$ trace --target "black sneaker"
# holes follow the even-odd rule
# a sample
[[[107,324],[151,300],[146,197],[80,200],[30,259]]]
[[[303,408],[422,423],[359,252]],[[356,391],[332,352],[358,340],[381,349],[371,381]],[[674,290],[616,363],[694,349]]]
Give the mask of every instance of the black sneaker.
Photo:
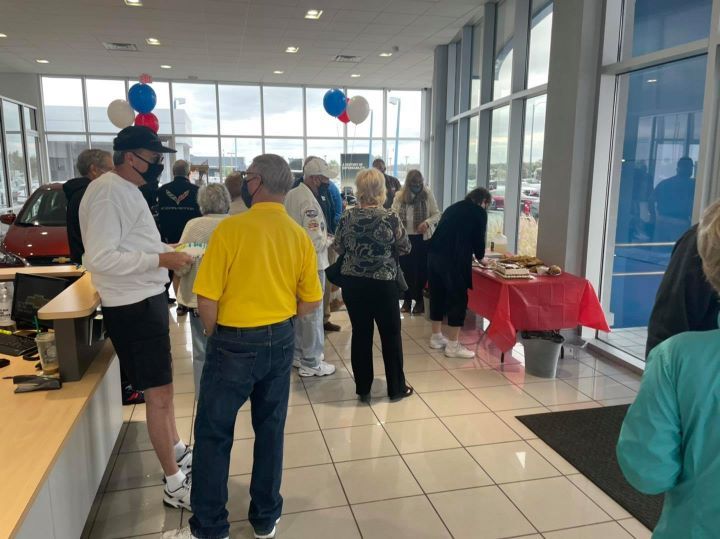
[[[128,405],[142,404],[145,402],[144,395],[142,391],[135,390],[131,385],[126,385],[122,390],[122,402],[123,406]]]

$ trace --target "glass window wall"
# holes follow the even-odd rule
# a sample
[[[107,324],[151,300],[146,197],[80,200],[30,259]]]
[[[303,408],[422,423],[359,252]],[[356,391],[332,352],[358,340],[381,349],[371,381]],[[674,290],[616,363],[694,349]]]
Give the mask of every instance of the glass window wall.
[[[547,97],[542,95],[526,101],[523,141],[523,155],[522,170],[520,218],[518,230],[518,253],[522,255],[536,256],[539,223],[544,137],[545,115]]]
[[[626,56],[639,56],[709,37],[712,6],[712,0],[627,0],[625,7],[626,13],[633,13],[632,19],[628,21],[629,31],[623,47]]]
[[[531,88],[547,83],[549,69],[553,6],[552,0],[533,0],[531,10],[530,31],[530,35],[528,55],[528,66],[527,87]]]
[[[497,99],[508,96],[512,91],[513,43],[515,20],[515,0],[505,0],[497,5],[497,10],[495,32],[495,50],[494,73],[493,98]]]
[[[421,167],[423,146],[422,91],[407,91],[347,89],[347,96],[363,95],[371,106],[371,115],[358,127],[351,123],[345,128],[342,123],[326,114],[321,102],[327,88],[176,82],[152,82],[159,101],[153,112],[159,118],[161,138],[179,152],[168,157],[161,181],[170,181],[172,164],[176,158],[189,160],[193,166],[193,178],[203,181],[219,181],[233,170],[244,170],[255,156],[265,152],[277,153],[287,159],[294,173],[300,176],[305,155],[320,155],[327,159],[336,180],[354,181],[357,158],[368,166],[377,157],[387,158],[389,168],[394,166],[397,140],[398,175],[403,175],[407,169]],[[68,130],[56,121],[47,125],[46,136],[52,180],[64,181],[75,176],[74,166],[78,154],[89,146],[111,150],[114,128],[107,131],[97,115],[89,129]],[[84,118],[82,87],[86,83],[89,106],[91,94],[98,94],[97,81],[62,77],[43,77],[43,88],[71,87],[79,90],[79,117]],[[118,89],[126,85],[124,78],[110,81]],[[93,97],[92,103],[100,103],[100,98]],[[385,117],[385,107],[392,112]]]
[[[492,129],[491,127],[489,170],[488,176],[490,193],[493,197],[488,217],[488,238],[492,238],[499,234],[503,234],[504,228],[504,210],[507,203],[513,202],[506,200],[505,194],[508,171],[509,140],[510,106],[505,106],[492,111]]]

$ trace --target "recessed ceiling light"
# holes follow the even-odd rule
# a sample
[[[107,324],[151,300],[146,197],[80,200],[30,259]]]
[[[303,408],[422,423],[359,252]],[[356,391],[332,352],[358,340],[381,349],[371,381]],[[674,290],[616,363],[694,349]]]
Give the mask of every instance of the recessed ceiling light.
[[[7,38],[7,35],[3,33],[0,33],[0,38]]]
[[[142,0],[124,0],[126,5],[133,7],[142,7],[143,3],[142,4]]]
[[[36,59],[36,62],[40,64],[48,64],[49,62],[48,60],[44,59]]]
[[[312,9],[306,12],[305,17],[307,19],[318,20],[322,15],[324,10],[320,10]]]
[[[163,69],[172,69],[172,66],[170,65],[165,64],[160,66]]]
[[[277,70],[273,71],[273,74],[275,74],[279,75],[284,74],[284,71],[280,70]]]
[[[391,52],[384,52],[379,54],[380,57],[391,57],[393,53]]]
[[[657,81],[657,79],[649,79],[648,78],[647,83],[656,83]]]
[[[352,79],[353,78],[357,78],[361,77],[361,75],[356,73],[354,73],[350,75]]]
[[[287,53],[291,53],[293,54],[298,52],[299,51],[299,47],[295,46],[288,46],[285,52]]]
[[[152,37],[150,37],[146,39],[146,41],[148,45],[157,46],[161,45],[160,41],[156,38]]]

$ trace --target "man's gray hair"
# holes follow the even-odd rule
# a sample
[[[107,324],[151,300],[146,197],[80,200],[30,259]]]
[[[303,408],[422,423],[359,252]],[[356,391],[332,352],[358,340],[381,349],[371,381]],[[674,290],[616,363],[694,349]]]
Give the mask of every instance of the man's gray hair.
[[[114,151],[113,154],[113,163],[115,166],[122,165],[125,161],[125,155],[128,153],[134,153],[139,151],[139,148],[134,150],[130,150]]]
[[[242,184],[244,180],[242,172],[232,172],[226,177],[224,182],[232,200],[238,199],[241,195]]]
[[[199,207],[202,214],[226,214],[229,212],[231,200],[230,195],[227,189],[223,184],[218,183],[214,183],[203,186],[199,190],[197,198]]]
[[[173,176],[189,177],[191,169],[191,164],[184,160],[176,160],[173,165],[172,170]]]
[[[81,176],[87,176],[90,172],[91,165],[95,165],[98,169],[102,169],[105,161],[110,157],[110,153],[104,150],[98,149],[88,149],[81,152],[78,157],[76,166]]]
[[[274,154],[264,154],[254,158],[251,165],[256,173],[262,177],[263,185],[269,193],[277,195],[284,195],[288,193],[292,187],[293,183],[293,176],[290,168],[286,160],[281,156]]]

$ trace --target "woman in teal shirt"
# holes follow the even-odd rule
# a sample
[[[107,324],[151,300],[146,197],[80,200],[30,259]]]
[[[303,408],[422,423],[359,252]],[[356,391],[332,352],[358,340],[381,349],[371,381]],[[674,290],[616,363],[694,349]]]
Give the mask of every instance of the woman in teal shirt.
[[[720,329],[704,332],[689,332],[676,335],[657,346],[650,354],[639,392],[624,421],[617,447],[617,455],[620,466],[629,483],[645,494],[666,493],[662,514],[653,534],[654,539],[699,539],[720,537]],[[720,291],[720,202],[716,202],[704,213],[698,232],[698,246],[705,274],[714,289]]]

